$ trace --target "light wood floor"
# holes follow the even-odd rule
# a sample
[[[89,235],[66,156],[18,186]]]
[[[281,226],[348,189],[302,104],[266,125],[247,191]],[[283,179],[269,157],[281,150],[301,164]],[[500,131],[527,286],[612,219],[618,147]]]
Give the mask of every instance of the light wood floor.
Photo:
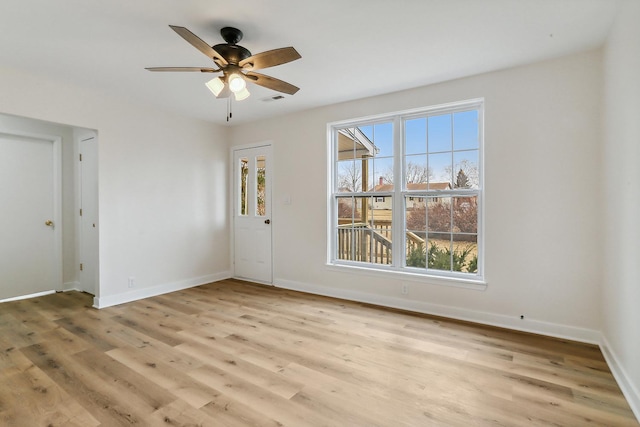
[[[275,289],[232,280],[228,280],[102,310],[91,309],[91,296],[74,292],[0,304],[0,425],[5,426],[269,426],[584,426],[639,426],[597,347],[583,344]]]

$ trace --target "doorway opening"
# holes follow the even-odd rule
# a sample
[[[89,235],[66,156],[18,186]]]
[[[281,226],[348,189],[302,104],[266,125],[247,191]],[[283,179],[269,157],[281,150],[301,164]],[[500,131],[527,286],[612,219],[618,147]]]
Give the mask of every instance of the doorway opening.
[[[0,301],[35,296],[57,291],[78,290],[99,296],[98,263],[98,222],[97,147],[98,135],[96,130],[0,113],[0,145],[3,176],[0,188],[0,198],[13,208],[0,210],[0,222],[9,237],[0,239],[0,253],[13,255],[12,261],[0,268]],[[93,141],[91,162],[81,165],[80,156],[89,141]],[[90,206],[93,235],[83,230],[86,206]]]

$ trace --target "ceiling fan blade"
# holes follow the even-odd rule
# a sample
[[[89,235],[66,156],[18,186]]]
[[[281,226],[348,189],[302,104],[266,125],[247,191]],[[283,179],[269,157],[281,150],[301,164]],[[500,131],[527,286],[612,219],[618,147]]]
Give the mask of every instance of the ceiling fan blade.
[[[299,88],[291,84],[275,78],[265,75],[253,72],[249,72],[245,74],[248,81],[273,90],[285,93],[291,95],[295,94],[299,89]]]
[[[256,54],[239,62],[239,66],[248,70],[257,70],[275,66],[287,63],[301,58],[301,55],[292,47],[287,47],[271,50]]]
[[[145,69],[150,71],[173,72],[193,72],[212,73],[217,72],[221,70],[211,68],[195,67],[150,67]]]
[[[228,65],[228,63],[225,58],[221,55],[205,42],[186,28],[184,27],[170,25],[170,27],[184,39],[203,53],[208,57],[215,60],[222,66]]]

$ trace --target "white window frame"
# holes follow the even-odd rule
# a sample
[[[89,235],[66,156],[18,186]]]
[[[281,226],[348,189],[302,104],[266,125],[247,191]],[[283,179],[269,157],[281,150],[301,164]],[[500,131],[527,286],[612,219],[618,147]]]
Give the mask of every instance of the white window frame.
[[[486,289],[484,265],[485,256],[484,245],[484,195],[486,190],[484,186],[484,99],[479,98],[469,100],[415,109],[328,123],[327,128],[327,167],[328,175],[327,190],[327,267],[341,270],[346,269],[356,274],[392,276],[415,281],[428,281],[433,283],[478,289]],[[434,195],[433,191],[420,192],[406,191],[403,176],[405,158],[403,129],[405,120],[428,115],[453,113],[477,108],[478,116],[479,148],[478,146],[479,188],[472,193],[478,197],[477,249],[478,253],[478,269],[476,274],[431,269],[425,270],[405,266],[405,253],[406,237],[404,212],[406,196],[419,197],[425,194]],[[337,194],[345,195],[336,191],[337,175],[336,161],[337,157],[335,137],[338,129],[371,125],[389,121],[393,122],[394,153],[394,182],[400,182],[388,196],[392,196],[394,217],[392,228],[393,236],[403,236],[392,248],[393,265],[378,264],[336,259],[337,238],[335,232],[337,225]],[[453,194],[460,195],[459,191],[437,191],[438,198]],[[380,193],[365,193],[357,195],[365,196],[380,197]]]

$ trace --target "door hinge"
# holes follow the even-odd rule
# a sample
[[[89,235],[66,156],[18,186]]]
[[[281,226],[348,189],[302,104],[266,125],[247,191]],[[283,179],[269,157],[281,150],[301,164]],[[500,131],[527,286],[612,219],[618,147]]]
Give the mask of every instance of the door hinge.
[[[79,161],[82,161],[82,155],[80,152],[79,157]]]
[[[80,271],[83,271],[83,265],[84,264],[80,263]]]
[[[82,208],[80,208],[79,213],[80,217],[81,216],[83,215],[83,211]]]

